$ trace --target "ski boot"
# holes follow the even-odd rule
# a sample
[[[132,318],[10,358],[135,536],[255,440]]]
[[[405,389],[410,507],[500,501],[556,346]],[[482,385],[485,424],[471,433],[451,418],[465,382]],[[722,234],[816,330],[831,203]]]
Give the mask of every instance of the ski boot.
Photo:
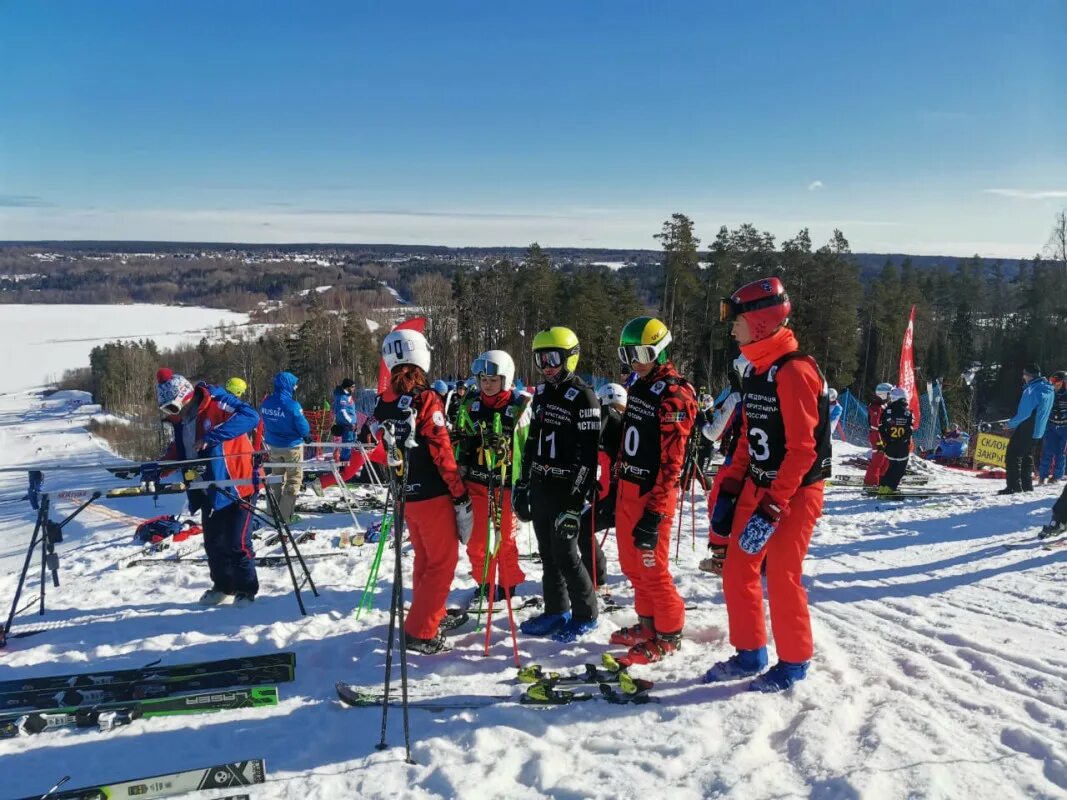
[[[624,655],[615,659],[619,664],[625,667],[641,664],[657,663],[680,648],[682,637],[680,632],[675,634],[657,634],[651,639],[635,645]]]
[[[567,611],[559,614],[542,613],[525,621],[520,624],[520,629],[523,634],[530,636],[548,637],[566,625],[571,620],[571,612]]]
[[[711,683],[738,679],[755,676],[762,672],[767,667],[768,659],[766,647],[749,650],[739,650],[727,660],[717,662],[706,672],[703,678],[703,683]]]
[[[442,634],[460,627],[466,623],[470,618],[470,614],[461,609],[449,609],[439,624],[439,632]]]
[[[750,691],[756,691],[766,693],[774,693],[784,691],[790,688],[797,682],[805,678],[807,673],[810,662],[791,663],[779,660],[774,666],[765,673],[756,677],[748,687]]]
[[[632,647],[655,638],[655,631],[652,617],[639,617],[637,624],[625,627],[612,633],[610,637],[610,643],[627,647]]]
[[[233,600],[234,596],[215,588],[211,588],[203,593],[197,602],[203,606],[215,606],[227,603]]]
[[[246,608],[254,604],[255,598],[252,594],[245,592],[239,592],[234,595],[234,600],[233,605],[237,608]]]
[[[705,572],[721,576],[726,557],[727,545],[709,545],[708,550],[708,555],[699,562],[698,569]]]
[[[428,639],[424,639],[413,637],[405,633],[405,646],[407,651],[419,653],[425,655],[432,655],[450,651],[452,648],[440,633]]]
[[[572,642],[597,628],[599,622],[595,619],[587,620],[578,620],[572,618],[550,636],[554,641],[562,643],[568,643]]]
[[[1043,526],[1038,536],[1039,539],[1045,539],[1061,535],[1067,533],[1067,522],[1059,522],[1054,520],[1054,521],[1047,525]]]

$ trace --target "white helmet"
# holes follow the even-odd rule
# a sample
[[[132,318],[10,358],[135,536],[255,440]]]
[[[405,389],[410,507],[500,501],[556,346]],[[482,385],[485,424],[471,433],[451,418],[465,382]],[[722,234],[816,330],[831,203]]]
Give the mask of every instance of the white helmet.
[[[890,394],[894,388],[892,384],[884,382],[876,386],[874,391],[875,395],[884,401],[888,399]]]
[[[733,360],[733,367],[740,377],[744,378],[748,369],[752,365],[748,358],[742,354]]]
[[[391,371],[398,365],[410,364],[422,368],[424,372],[428,372],[430,368],[431,356],[430,348],[425,338],[421,333],[411,330],[396,330],[386,335],[382,343],[381,354],[387,368]]]
[[[893,387],[889,393],[888,398],[890,403],[896,402],[900,400],[907,400],[907,394],[904,389],[897,387]]]
[[[506,391],[512,389],[515,371],[515,366],[513,360],[509,354],[502,350],[489,350],[478,356],[471,365],[471,373],[476,377],[483,375],[492,376],[503,376],[503,383],[502,390]]]
[[[838,398],[838,394],[837,390],[831,387],[828,391],[828,397],[830,403],[835,403]]]
[[[612,405],[617,404],[626,406],[628,398],[627,390],[621,385],[617,383],[608,383],[600,387],[597,391],[597,395],[602,405]]]

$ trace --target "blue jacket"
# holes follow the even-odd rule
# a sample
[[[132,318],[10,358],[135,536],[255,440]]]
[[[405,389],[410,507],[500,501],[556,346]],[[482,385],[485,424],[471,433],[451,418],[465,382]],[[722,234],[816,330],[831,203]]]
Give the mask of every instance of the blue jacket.
[[[1033,439],[1041,439],[1044,435],[1054,400],[1055,391],[1049,381],[1042,377],[1033,380],[1024,387],[1015,416],[1005,426],[1009,428],[1015,429],[1033,415],[1035,422]]]
[[[299,403],[295,400],[293,393],[298,382],[297,377],[289,372],[281,372],[274,378],[274,392],[261,403],[260,412],[264,425],[264,440],[268,446],[278,448],[292,448],[304,442],[310,435],[310,427]]]
[[[831,404],[829,410],[829,420],[831,435],[831,437],[836,430],[837,426],[841,419],[843,414],[843,409],[840,403],[834,402],[836,403]]]
[[[332,400],[332,409],[336,425],[352,426],[353,430],[357,422],[355,404],[355,400],[353,396],[343,390],[339,387],[334,389]]]

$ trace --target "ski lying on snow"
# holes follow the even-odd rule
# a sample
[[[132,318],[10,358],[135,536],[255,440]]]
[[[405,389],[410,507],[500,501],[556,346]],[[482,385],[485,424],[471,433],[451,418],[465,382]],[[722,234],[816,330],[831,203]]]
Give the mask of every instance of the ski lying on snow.
[[[280,664],[248,670],[226,671],[202,675],[167,677],[134,682],[105,684],[91,688],[72,688],[57,690],[30,690],[0,695],[0,713],[17,709],[35,710],[59,708],[79,708],[101,704],[172,696],[176,693],[289,682],[295,678],[293,666]]]
[[[557,706],[596,700],[618,705],[657,702],[644,688],[628,694],[607,683],[599,683],[599,694],[558,689],[548,684],[538,683],[529,686],[517,699],[519,705],[531,707],[544,706]],[[516,702],[515,695],[477,695],[433,697],[409,689],[408,708],[432,712],[444,711],[470,710],[496,705]],[[339,681],[335,687],[339,698],[344,704],[353,707],[379,707],[385,698],[379,687],[362,687]],[[397,708],[403,704],[398,693],[390,693],[387,705]]]
[[[57,791],[47,795],[48,800],[107,800],[111,798],[137,798],[141,800],[149,800],[197,791],[263,784],[266,778],[265,761],[260,759],[219,764],[213,766],[115,782],[70,790]],[[42,795],[37,794],[22,800],[41,800]]]
[[[199,676],[223,672],[239,672],[274,666],[285,666],[295,670],[295,652],[280,652],[260,655],[174,665],[162,665],[157,661],[140,668],[113,670],[102,670],[64,675],[18,678],[0,682],[0,695],[36,690],[46,690],[57,691],[69,688],[94,687],[119,683],[148,682],[171,678]]]
[[[517,679],[519,683],[548,686],[617,684],[624,694],[634,694],[650,690],[654,684],[650,681],[632,678],[625,669],[611,658],[612,668],[585,663],[579,670],[570,672],[560,672],[546,671],[541,665],[533,664],[518,668]]]
[[[99,727],[106,730],[119,725],[128,724],[138,718],[184,715],[235,709],[274,706],[278,704],[278,691],[276,686],[257,686],[248,688],[205,692],[166,698],[99,704],[90,708],[59,708],[0,716],[0,738],[11,738],[26,734],[36,734],[63,728]]]

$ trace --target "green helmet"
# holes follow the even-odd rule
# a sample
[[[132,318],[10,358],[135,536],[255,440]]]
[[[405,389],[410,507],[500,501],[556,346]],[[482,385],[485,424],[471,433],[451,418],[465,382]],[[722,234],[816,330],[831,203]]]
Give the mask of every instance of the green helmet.
[[[538,368],[558,366],[564,366],[564,372],[572,372],[576,369],[579,358],[579,341],[575,333],[570,328],[555,326],[547,330],[542,330],[535,335],[533,342],[533,348]]]
[[[662,321],[652,317],[642,316],[630,320],[624,327],[620,335],[619,360],[628,367],[635,362],[644,364],[653,363],[663,364],[668,360],[667,349],[672,340],[670,331]]]

